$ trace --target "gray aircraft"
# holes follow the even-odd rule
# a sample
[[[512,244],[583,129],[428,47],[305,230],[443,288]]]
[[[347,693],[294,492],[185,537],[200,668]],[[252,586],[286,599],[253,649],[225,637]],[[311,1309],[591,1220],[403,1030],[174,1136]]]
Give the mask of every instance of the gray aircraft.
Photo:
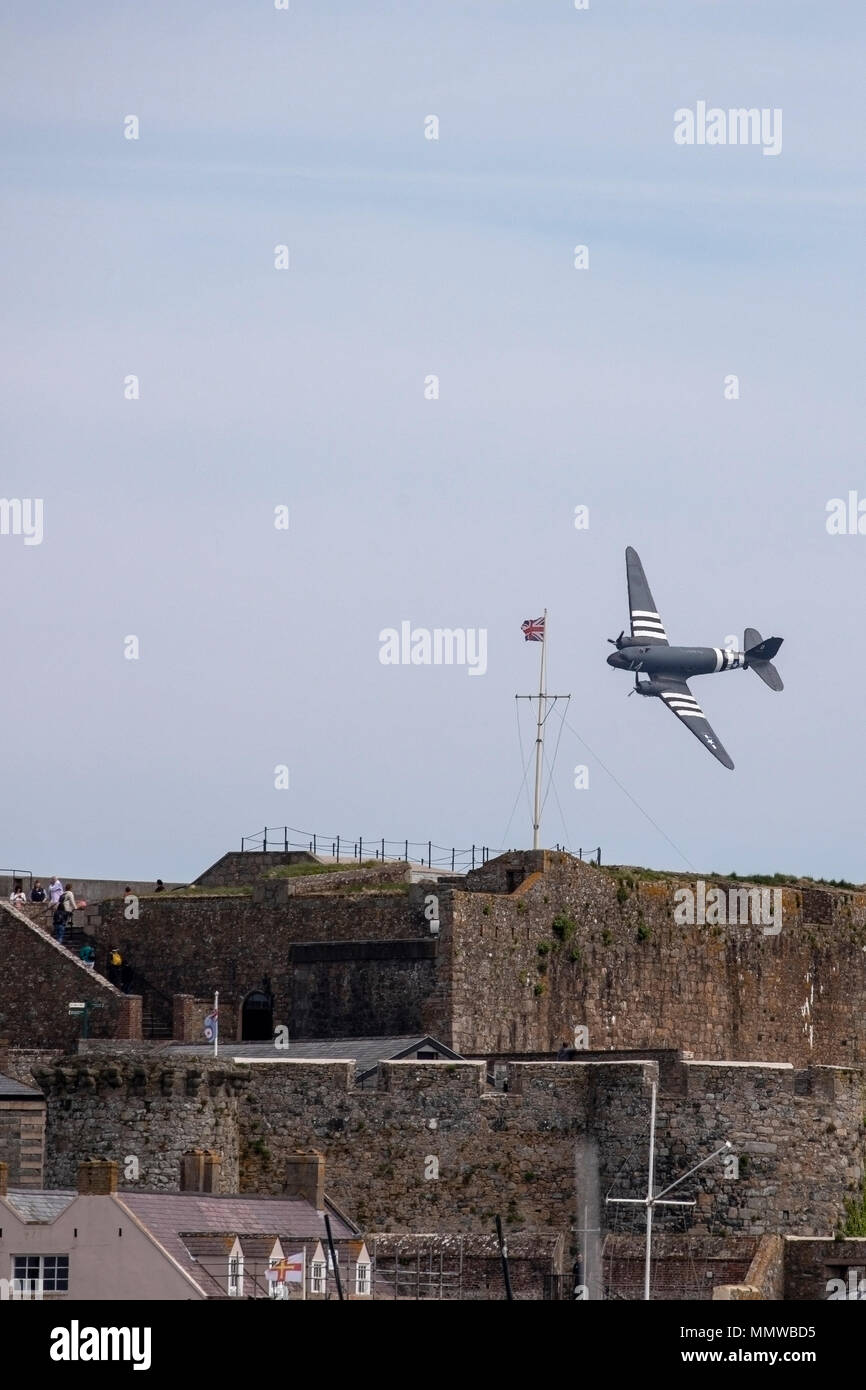
[[[706,647],[678,647],[670,645],[636,551],[630,547],[626,549],[626,560],[631,636],[626,638],[623,630],[617,639],[608,639],[617,649],[606,660],[612,667],[635,672],[635,691],[641,695],[658,697],[725,767],[733,769],[733,762],[713,731],[687,683],[692,676],[736,669],[753,669],[772,690],[783,690],[782,680],[772,662],[784,639],[776,637],[762,639],[757,629],[745,628],[743,652],[736,652]],[[641,672],[647,676],[646,681],[639,678]]]

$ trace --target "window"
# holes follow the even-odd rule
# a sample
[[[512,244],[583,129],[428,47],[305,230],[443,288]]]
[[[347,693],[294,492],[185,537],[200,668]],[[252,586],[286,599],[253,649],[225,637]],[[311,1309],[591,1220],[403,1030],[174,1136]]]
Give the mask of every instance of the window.
[[[242,1296],[243,1290],[243,1256],[232,1255],[229,1260],[229,1269],[228,1290],[229,1296]]]
[[[68,1288],[69,1257],[65,1255],[14,1255],[13,1260],[13,1280],[21,1282],[21,1286],[29,1292],[39,1289],[41,1280],[41,1288],[44,1293],[66,1293]]]
[[[325,1265],[323,1261],[313,1261],[312,1265],[311,1292],[315,1294],[321,1294],[325,1292]]]
[[[356,1266],[356,1294],[361,1295],[369,1294],[370,1290],[369,1283],[370,1265],[365,1263],[358,1263]]]

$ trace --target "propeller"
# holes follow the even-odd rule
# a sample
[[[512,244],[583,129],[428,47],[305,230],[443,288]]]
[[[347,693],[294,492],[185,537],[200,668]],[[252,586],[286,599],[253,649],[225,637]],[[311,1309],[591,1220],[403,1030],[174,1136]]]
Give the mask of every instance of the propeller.
[[[638,686],[638,680],[639,678],[637,672],[635,674],[635,683],[632,689],[628,690],[628,698],[632,695],[637,692]]]
[[[624,636],[624,630],[622,630],[619,635],[617,639],[606,639],[610,644],[615,646],[618,649],[620,649],[622,645],[622,640]]]

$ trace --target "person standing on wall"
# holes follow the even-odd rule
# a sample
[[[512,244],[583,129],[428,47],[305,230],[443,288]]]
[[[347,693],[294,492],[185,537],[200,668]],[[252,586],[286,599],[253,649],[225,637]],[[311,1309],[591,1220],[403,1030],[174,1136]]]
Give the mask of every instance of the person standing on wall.
[[[71,925],[73,921],[73,915],[78,905],[75,898],[72,884],[67,884],[61,900],[61,905],[65,914],[64,929],[68,929]]]
[[[53,925],[53,933],[56,940],[63,945],[67,920],[67,914],[61,899],[57,901],[54,907],[52,919]]]
[[[122,969],[123,961],[121,952],[116,946],[110,950],[108,958],[108,969],[107,973],[109,982],[119,988],[121,987],[122,979]]]

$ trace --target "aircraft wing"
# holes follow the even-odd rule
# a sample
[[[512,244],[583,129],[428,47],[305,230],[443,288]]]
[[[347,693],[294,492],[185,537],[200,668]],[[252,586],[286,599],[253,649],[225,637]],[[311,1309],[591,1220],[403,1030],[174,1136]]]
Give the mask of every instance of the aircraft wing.
[[[632,547],[626,549],[626,561],[631,630],[632,637],[644,645],[669,645],[663,625],[653,600],[639,556]]]
[[[733,769],[734,765],[729,755],[715,734],[697,702],[693,696],[686,681],[665,678],[656,680],[655,684],[661,687],[660,699],[677,717],[708,749],[726,768]]]

